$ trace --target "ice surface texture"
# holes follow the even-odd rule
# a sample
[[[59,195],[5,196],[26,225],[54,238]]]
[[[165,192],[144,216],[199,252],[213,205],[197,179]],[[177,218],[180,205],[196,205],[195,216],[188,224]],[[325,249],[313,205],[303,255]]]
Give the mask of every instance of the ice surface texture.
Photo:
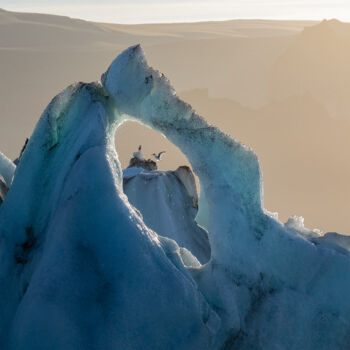
[[[145,170],[131,178],[128,177],[132,169],[138,170],[140,168],[129,168],[124,171],[124,192],[128,197],[129,202],[142,213],[144,223],[159,234],[174,239],[181,247],[188,248],[202,264],[208,262],[210,255],[210,247],[206,231],[199,227],[194,220],[197,213],[196,202],[196,198],[195,181],[191,172],[188,176],[183,175],[180,181],[177,174],[182,171],[170,171],[166,172]],[[191,174],[193,178],[191,182],[187,179]],[[182,181],[184,181],[191,192],[189,192]]]
[[[0,206],[4,200],[9,188],[11,185],[14,174],[16,167],[14,163],[10,160],[2,153],[0,151]]]
[[[3,178],[4,182],[8,188],[11,184],[12,180],[15,170],[16,167],[14,163],[10,160],[2,153],[0,151],[0,176]]]
[[[263,206],[261,173],[257,157],[252,151],[207,123],[193,111],[191,107],[179,99],[165,77],[148,66],[141,47],[135,46],[123,52],[111,65],[102,78],[103,86],[115,102],[118,111],[162,133],[182,150],[189,160],[200,181],[201,188],[198,220],[208,231],[211,248],[211,259],[209,263],[193,272],[199,286],[209,303],[220,315],[222,323],[216,338],[216,347],[266,349],[281,348],[296,349],[345,348],[350,346],[350,302],[348,298],[350,290],[350,260],[348,251],[338,252],[329,245],[322,244],[315,238],[308,240],[309,236],[302,230],[289,229],[265,213]]]
[[[119,116],[108,111],[108,101],[99,86],[79,84],[70,87],[52,101],[40,119],[19,164],[13,184],[0,210],[1,243],[0,248],[0,329],[1,349],[151,349],[178,348],[208,349],[218,318],[205,301],[193,280],[183,266],[175,242],[160,238],[145,226],[138,214],[128,203],[122,191],[122,174],[114,147],[114,135]]]
[[[270,349],[348,349],[350,345],[350,259],[347,238],[335,234],[323,239],[302,227],[302,222],[295,219],[285,226],[272,217],[263,209],[262,180],[258,159],[252,151],[207,123],[178,98],[165,77],[148,66],[141,48],[137,46],[125,50],[111,65],[102,78],[102,84],[77,84],[69,87],[51,102],[40,119],[17,168],[12,185],[0,209],[0,348],[9,349]],[[185,153],[199,178],[201,187],[198,221],[207,230],[211,249],[211,259],[205,265],[195,264],[195,258],[171,239],[160,236],[145,225],[139,212],[130,205],[122,190],[122,173],[114,146],[114,133],[119,124],[128,119],[136,120],[162,133]]]

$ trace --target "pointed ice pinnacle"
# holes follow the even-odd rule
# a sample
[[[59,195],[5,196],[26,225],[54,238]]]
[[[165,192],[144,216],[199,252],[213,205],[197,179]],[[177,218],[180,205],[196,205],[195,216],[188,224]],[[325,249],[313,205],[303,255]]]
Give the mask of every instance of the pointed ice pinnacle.
[[[131,207],[122,191],[122,174],[114,145],[115,126],[120,122],[118,115],[111,113],[100,86],[93,84],[77,84],[68,88],[54,99],[44,112],[37,125],[20,162],[11,188],[0,210],[0,349],[50,349],[55,350],[72,349],[140,349],[189,348],[208,349],[220,322],[216,314],[206,302],[195,283],[183,265],[179,247],[175,242],[161,237],[146,227],[135,209]]]

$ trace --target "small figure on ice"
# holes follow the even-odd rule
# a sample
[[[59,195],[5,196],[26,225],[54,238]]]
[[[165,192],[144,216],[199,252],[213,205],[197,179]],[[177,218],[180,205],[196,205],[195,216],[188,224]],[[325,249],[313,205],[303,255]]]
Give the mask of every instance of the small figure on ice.
[[[138,148],[138,151],[133,153],[133,157],[138,159],[139,160],[143,160],[145,159],[143,154],[141,150],[142,146],[141,144]]]
[[[164,151],[162,151],[157,154],[153,153],[152,155],[153,155],[157,162],[161,160],[163,154],[167,152]]]
[[[133,158],[130,159],[129,166],[127,167],[134,167],[143,168],[149,170],[157,170],[157,167],[156,162],[150,159],[145,159],[143,154],[142,151],[142,146],[141,144],[138,148],[138,151],[133,153]]]

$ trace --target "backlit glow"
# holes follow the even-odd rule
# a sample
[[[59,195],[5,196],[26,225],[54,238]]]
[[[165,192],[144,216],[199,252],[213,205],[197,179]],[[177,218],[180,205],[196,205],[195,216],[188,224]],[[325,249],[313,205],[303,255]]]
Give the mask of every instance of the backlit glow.
[[[73,3],[65,1],[31,1],[29,6],[27,1],[20,0],[14,1],[4,0],[0,6],[7,10],[25,12],[50,13],[101,22],[124,23],[183,22],[235,19],[257,18],[262,19],[307,19],[316,20],[336,18],[343,21],[350,21],[350,2],[341,0],[304,0],[261,0],[239,0],[235,1],[225,0],[214,1],[200,0],[185,1],[165,0],[161,1],[145,0],[121,0],[117,1],[103,0],[97,2],[78,0]]]

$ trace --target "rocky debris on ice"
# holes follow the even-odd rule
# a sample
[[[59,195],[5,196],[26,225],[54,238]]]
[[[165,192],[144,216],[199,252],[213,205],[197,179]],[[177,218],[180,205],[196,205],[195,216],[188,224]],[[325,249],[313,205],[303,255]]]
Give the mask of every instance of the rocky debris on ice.
[[[17,166],[19,163],[23,153],[24,152],[29,141],[29,138],[26,138],[24,145],[23,144],[22,148],[20,152],[20,155],[14,160],[14,164]]]
[[[157,170],[157,163],[150,159],[141,159],[137,157],[134,157],[130,159],[128,168],[129,167],[132,167],[143,168],[147,170]]]

